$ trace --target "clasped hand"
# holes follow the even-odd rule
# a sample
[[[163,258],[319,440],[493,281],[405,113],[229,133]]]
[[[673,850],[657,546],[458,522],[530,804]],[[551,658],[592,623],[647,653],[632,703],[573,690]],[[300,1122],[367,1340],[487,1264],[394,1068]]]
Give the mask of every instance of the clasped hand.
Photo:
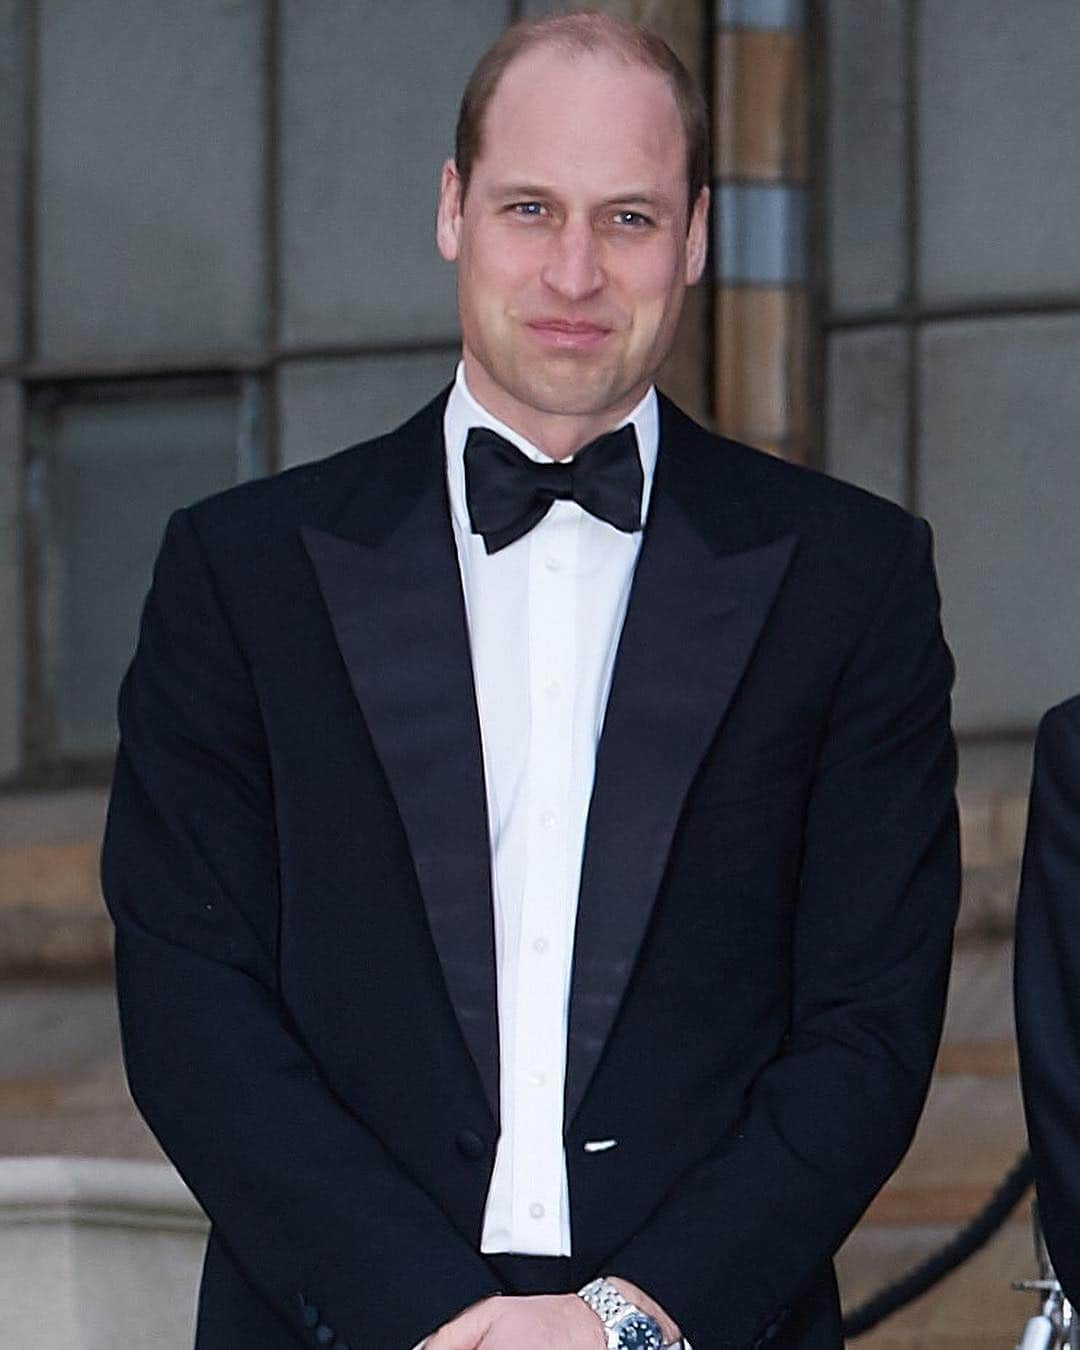
[[[442,1327],[425,1342],[424,1350],[527,1350],[531,1347],[557,1347],[561,1350],[605,1350],[607,1339],[599,1319],[575,1294],[513,1296],[497,1295],[472,1305]]]
[[[607,1337],[599,1319],[577,1294],[523,1296],[496,1295],[472,1305],[425,1340],[423,1350],[530,1350],[534,1347],[555,1347],[559,1350],[605,1350]],[[657,1319],[666,1344],[679,1340],[679,1330],[662,1308],[637,1287],[624,1280],[612,1280],[627,1299]]]

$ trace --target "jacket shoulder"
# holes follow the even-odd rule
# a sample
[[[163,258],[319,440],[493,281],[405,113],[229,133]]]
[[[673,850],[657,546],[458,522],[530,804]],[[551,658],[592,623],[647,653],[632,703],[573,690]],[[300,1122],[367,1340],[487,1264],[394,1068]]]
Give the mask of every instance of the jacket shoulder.
[[[415,452],[428,452],[438,436],[441,445],[441,422],[447,391],[443,391],[404,423],[385,434],[354,444],[327,456],[261,478],[250,480],[197,501],[184,509],[198,535],[209,544],[219,541],[228,547],[228,541],[275,538],[304,525],[330,529],[345,502],[375,478],[386,479],[408,474],[415,465]]]
[[[757,475],[763,494],[775,511],[789,513],[798,520],[804,532],[809,530],[831,536],[839,529],[843,537],[852,534],[881,537],[881,532],[903,534],[909,532],[915,519],[911,513],[894,502],[816,468],[792,463],[757,449],[733,441],[724,441],[727,452],[744,457],[744,472]]]
[[[736,494],[770,531],[797,533],[804,541],[856,551],[866,548],[879,555],[910,537],[916,518],[898,504],[812,467],[791,463],[760,449],[706,430],[665,399],[662,403],[665,429],[672,433],[676,442],[689,448],[720,491]]]
[[[301,521],[313,510],[317,513],[321,504],[335,500],[362,471],[361,462],[367,454],[377,453],[381,438],[349,446],[327,456],[240,483],[191,503],[185,509],[199,532],[241,528],[249,523],[294,520]]]

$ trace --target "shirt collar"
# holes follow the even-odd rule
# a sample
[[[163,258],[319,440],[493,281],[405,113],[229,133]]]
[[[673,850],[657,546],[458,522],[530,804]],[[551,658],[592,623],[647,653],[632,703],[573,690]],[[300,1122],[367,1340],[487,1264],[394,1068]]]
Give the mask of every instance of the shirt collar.
[[[451,510],[456,521],[465,531],[469,530],[464,481],[464,449],[469,430],[479,425],[493,430],[517,447],[522,453],[537,462],[550,461],[550,457],[512,428],[493,415],[478,402],[468,387],[463,362],[459,362],[444,414],[444,429]],[[658,451],[659,431],[659,412],[655,386],[650,386],[645,395],[630,413],[610,430],[630,424],[634,425],[643,474],[642,526],[646,521]]]

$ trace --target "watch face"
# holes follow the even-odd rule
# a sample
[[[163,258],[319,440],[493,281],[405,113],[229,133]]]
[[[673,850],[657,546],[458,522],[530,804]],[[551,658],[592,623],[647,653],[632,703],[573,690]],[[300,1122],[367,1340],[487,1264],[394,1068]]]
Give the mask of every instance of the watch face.
[[[662,1338],[657,1323],[650,1317],[639,1313],[633,1315],[619,1325],[619,1337],[618,1342],[619,1350],[662,1350]]]

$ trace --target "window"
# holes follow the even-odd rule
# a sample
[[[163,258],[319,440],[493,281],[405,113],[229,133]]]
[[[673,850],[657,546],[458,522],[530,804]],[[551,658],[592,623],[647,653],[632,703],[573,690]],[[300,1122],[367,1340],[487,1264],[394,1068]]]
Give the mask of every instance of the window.
[[[209,377],[57,383],[29,389],[26,493],[29,659],[27,690],[26,768],[31,777],[48,777],[75,764],[105,769],[115,743],[115,695],[135,644],[139,616],[166,521],[173,509],[266,470],[260,388],[250,376]]]

